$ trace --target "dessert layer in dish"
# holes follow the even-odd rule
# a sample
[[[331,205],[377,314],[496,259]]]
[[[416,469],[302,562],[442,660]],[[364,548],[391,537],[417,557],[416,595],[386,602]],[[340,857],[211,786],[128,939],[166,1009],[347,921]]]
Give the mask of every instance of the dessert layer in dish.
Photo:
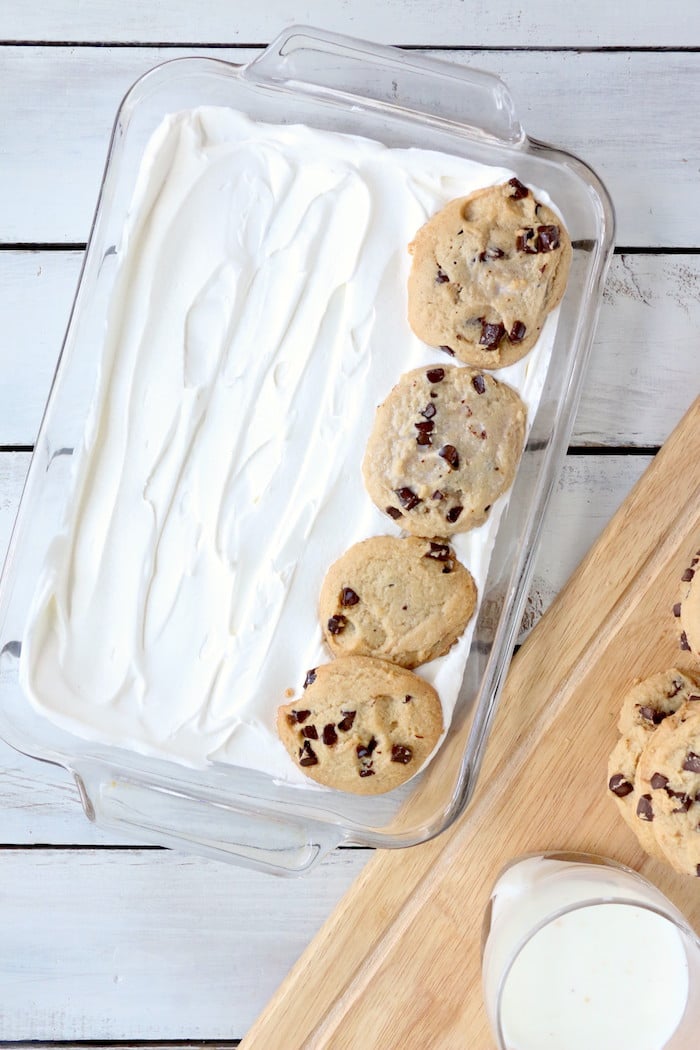
[[[105,334],[99,385],[82,449],[77,450],[74,492],[63,529],[50,548],[23,643],[20,677],[31,702],[52,720],[78,735],[201,767],[214,760],[262,770],[282,779],[301,780],[274,731],[276,708],[300,691],[307,669],[328,661],[316,612],[320,587],[328,566],[360,538],[401,532],[372,504],[363,487],[361,461],[376,409],[403,371],[448,359],[413,336],[406,319],[407,246],[423,222],[450,200],[511,177],[513,172],[430,151],[387,148],[375,141],[303,127],[262,125],[231,109],[205,108],[168,116],[147,147],[120,252],[121,261]],[[518,390],[533,418],[557,327],[554,312],[530,356],[495,374]],[[417,672],[437,688],[449,724],[469,650],[473,623],[448,654]],[[454,548],[482,591],[504,496],[482,527],[454,538]]]

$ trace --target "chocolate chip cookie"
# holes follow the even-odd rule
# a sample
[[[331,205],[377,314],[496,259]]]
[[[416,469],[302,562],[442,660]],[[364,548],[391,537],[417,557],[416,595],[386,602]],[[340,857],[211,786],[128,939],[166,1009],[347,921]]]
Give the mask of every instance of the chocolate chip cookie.
[[[378,408],[363,462],[364,483],[374,503],[408,533],[426,537],[444,537],[476,527],[486,519],[493,504],[511,485],[523,446],[527,411],[517,392],[489,374],[473,369],[448,365],[415,369],[403,375],[383,403]]]
[[[429,684],[410,671],[390,663],[363,656],[347,656],[308,671],[302,697],[279,708],[277,723],[279,735],[293,760],[305,774],[320,784],[347,792],[365,795],[381,794],[396,788],[418,772],[437,744],[443,731],[442,708],[438,695]]]
[[[373,656],[411,669],[447,652],[464,630],[474,611],[477,591],[473,579],[447,543],[410,537],[400,539],[387,536],[377,536],[355,544],[329,569],[322,587],[319,605],[320,617],[327,644],[335,656],[354,655]]]
[[[673,715],[666,719],[643,750],[638,763],[635,786],[641,797],[647,800],[655,836],[668,861],[678,872],[700,877],[700,691],[698,691]]]
[[[681,581],[680,601],[674,608],[674,614],[680,619],[680,643],[681,649],[692,652],[693,656],[700,661],[700,574],[698,567],[700,560],[700,551],[696,551],[689,565],[682,574]]]
[[[453,201],[431,218],[418,232],[409,249],[414,257],[408,283],[408,320],[416,335],[430,345],[438,346],[467,364],[493,369],[518,361],[534,346],[548,313],[555,308],[563,297],[572,256],[571,241],[559,217],[550,208],[535,199],[531,191],[514,177],[509,182],[482,190]]]
[[[622,735],[610,757],[608,767],[608,787],[625,821],[635,834],[646,852],[665,861],[665,853],[658,844],[652,824],[653,816],[646,790],[640,791],[637,786],[636,775],[641,754],[658,726],[680,708],[697,689],[695,683],[681,671],[673,668],[636,683],[629,691],[623,701],[617,727]]]

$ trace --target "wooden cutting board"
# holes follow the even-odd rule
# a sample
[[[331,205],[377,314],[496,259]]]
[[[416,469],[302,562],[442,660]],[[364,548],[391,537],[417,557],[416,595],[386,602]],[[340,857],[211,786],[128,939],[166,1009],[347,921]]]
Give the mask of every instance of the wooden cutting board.
[[[700,398],[693,405],[514,660],[502,693],[477,791],[465,814],[452,828],[428,844],[408,850],[380,852],[373,858],[294,968],[242,1044],[243,1050],[482,1050],[493,1047],[482,1004],[480,977],[481,928],[492,885],[502,865],[520,853],[553,848],[601,853],[634,867],[656,883],[700,930],[700,881],[680,876],[643,853],[606,794],[606,759],[615,742],[620,696],[634,679],[674,665],[692,670],[693,663],[678,647],[678,626],[670,610],[678,596],[679,578],[700,540]]]

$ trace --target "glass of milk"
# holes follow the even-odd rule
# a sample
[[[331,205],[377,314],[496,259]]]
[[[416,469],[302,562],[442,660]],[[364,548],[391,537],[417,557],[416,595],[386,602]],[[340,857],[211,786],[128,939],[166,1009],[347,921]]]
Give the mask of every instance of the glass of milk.
[[[549,853],[521,857],[506,867],[495,884],[484,924],[483,957],[483,986],[486,1008],[500,1050],[696,1050],[700,1049],[700,942],[681,914],[661,892],[635,872],[609,860],[585,854]]]

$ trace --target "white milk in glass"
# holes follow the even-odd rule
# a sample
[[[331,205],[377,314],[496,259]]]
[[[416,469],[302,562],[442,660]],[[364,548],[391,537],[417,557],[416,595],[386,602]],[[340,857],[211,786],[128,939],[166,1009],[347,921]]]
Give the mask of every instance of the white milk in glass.
[[[670,906],[656,889],[622,868],[539,857],[527,858],[505,870],[494,888],[488,938],[484,952],[484,992],[490,1020],[507,1050],[664,1050],[683,1018],[688,1001],[689,975],[686,943],[676,924],[654,909]]]

